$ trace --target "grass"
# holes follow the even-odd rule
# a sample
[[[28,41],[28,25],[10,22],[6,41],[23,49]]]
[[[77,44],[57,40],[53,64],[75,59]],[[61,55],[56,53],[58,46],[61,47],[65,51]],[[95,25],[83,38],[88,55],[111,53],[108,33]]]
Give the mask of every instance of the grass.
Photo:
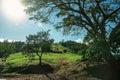
[[[54,64],[60,63],[64,63],[73,62],[81,58],[81,56],[76,54],[68,53],[56,54],[58,53],[45,53],[47,54],[43,54],[42,59],[43,62],[56,63]],[[28,63],[29,62],[28,58],[27,58],[21,53],[14,53],[16,54],[11,54],[8,58],[6,62],[7,63],[20,64],[24,63]],[[35,60],[34,58],[33,62],[38,62],[38,56],[35,56]]]
[[[33,70],[33,69],[34,67],[36,71],[37,68],[36,67],[37,65],[35,64],[38,64],[39,60],[38,61],[38,56],[35,56],[34,60],[32,60],[32,62],[27,58],[29,57],[24,57],[26,56],[21,53],[13,53],[15,54],[11,54],[7,59],[5,65],[0,67],[1,69],[0,71],[4,73],[13,73],[11,72],[20,73],[27,73],[25,72],[30,73],[29,71]],[[76,54],[68,53],[60,53],[62,54],[54,53],[45,53],[47,54],[43,54],[42,58],[42,62],[52,64],[50,63],[55,64],[61,64],[59,65],[66,63],[73,62],[81,58],[81,56]],[[33,72],[35,71],[31,71]]]
[[[26,59],[25,56],[21,53],[14,53],[16,54],[12,54],[7,58],[6,63],[18,64],[27,63],[28,61],[27,57]]]

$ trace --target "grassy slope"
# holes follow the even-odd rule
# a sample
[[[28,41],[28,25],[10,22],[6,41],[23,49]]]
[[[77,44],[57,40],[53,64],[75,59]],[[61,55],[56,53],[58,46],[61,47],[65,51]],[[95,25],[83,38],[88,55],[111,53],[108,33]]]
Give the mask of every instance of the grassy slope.
[[[76,60],[81,58],[81,56],[79,55],[68,53],[59,54],[51,53],[46,53],[48,54],[43,54],[42,60],[44,61],[42,62],[58,63],[65,63],[63,62],[67,63],[65,62],[71,62],[76,61]],[[23,53],[14,53],[16,54],[11,54],[9,58],[7,59],[7,63],[13,63],[17,64],[22,63],[27,63],[30,61],[26,58],[25,57],[25,56],[21,54]],[[35,60],[32,61],[34,62],[38,62],[38,58],[39,57],[35,56]]]

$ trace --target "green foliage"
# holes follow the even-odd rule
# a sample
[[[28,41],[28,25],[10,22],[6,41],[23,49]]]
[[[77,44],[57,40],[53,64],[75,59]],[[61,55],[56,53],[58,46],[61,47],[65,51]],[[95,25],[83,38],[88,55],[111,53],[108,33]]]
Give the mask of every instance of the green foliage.
[[[22,47],[25,43],[20,41],[16,41],[12,43],[15,45],[15,51],[17,52],[21,52],[22,51]]]
[[[15,52],[15,46],[12,42],[8,42],[6,39],[4,42],[0,42],[0,57],[4,59],[2,60],[6,60],[6,59],[10,54]]]
[[[87,48],[87,45],[83,43],[78,43],[74,41],[67,41],[65,42],[61,42],[62,46],[69,48],[73,53],[80,54],[84,54],[84,50]]]
[[[117,37],[119,34],[119,29],[116,29],[118,27],[114,28],[116,31],[115,34],[112,32],[110,32],[114,34],[110,34],[110,39],[106,39],[105,41],[102,37],[101,39],[101,36],[99,36],[100,38],[96,38],[93,36],[89,34],[86,34],[88,35],[84,38],[84,42],[87,42],[88,44],[88,48],[86,50],[85,55],[84,53],[85,57],[89,58],[87,57],[93,57],[91,58],[99,60],[108,59],[112,61],[113,59],[114,61],[117,56],[119,57],[119,50],[120,52],[119,45],[119,37]],[[108,52],[112,53],[112,55],[106,55],[105,53],[108,49]],[[111,58],[111,59],[108,58],[112,57]]]
[[[61,45],[61,43],[53,43],[52,46],[52,52],[55,53],[61,53],[70,52],[70,48],[69,50],[68,48]]]
[[[26,38],[26,42],[24,46],[23,47],[23,53],[25,53],[26,55],[26,52],[28,56],[29,54],[29,57],[34,57],[34,55],[37,55],[39,58],[39,63],[41,66],[42,54],[49,51],[50,51],[51,45],[53,41],[54,40],[49,39],[49,30],[45,32],[45,31],[38,32],[37,34],[27,36]]]

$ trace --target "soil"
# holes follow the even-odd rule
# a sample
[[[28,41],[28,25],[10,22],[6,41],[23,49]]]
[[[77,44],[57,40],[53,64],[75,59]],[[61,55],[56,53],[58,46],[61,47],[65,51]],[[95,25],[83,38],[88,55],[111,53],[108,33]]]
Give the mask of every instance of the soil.
[[[0,75],[0,79],[13,80],[120,80],[120,64],[111,63],[109,64],[105,62],[96,62],[92,63],[94,62],[88,64],[88,62],[86,61],[81,61],[79,60],[73,63],[65,64],[54,65],[50,64],[44,64],[40,67],[39,65],[31,65],[27,66],[27,69],[22,67],[22,70],[14,71],[15,70],[14,68],[12,72],[12,70],[8,73],[1,73]],[[19,69],[21,69],[20,67]]]

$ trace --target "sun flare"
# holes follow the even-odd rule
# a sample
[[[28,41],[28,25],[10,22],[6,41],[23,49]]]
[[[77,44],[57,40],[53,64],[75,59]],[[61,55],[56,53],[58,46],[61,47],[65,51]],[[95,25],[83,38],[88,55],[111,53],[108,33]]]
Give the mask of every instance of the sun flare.
[[[22,21],[26,18],[26,15],[24,11],[24,7],[20,2],[20,0],[2,0],[2,9],[3,13],[6,17],[8,19],[13,22],[18,23]]]

